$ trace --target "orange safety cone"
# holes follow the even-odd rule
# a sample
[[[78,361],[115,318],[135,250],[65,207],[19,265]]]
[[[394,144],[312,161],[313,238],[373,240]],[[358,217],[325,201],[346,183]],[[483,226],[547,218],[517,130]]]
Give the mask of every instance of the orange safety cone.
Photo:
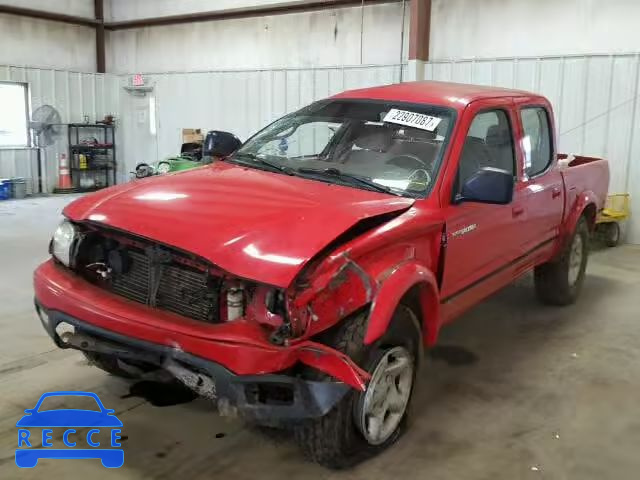
[[[69,164],[68,159],[64,153],[59,155],[59,162],[58,186],[54,189],[55,193],[68,193],[73,192],[73,188],[71,178]]]

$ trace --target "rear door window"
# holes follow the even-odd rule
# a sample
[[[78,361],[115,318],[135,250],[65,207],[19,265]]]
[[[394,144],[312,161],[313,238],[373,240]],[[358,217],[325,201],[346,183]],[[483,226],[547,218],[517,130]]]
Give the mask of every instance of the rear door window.
[[[523,130],[523,147],[525,159],[525,172],[530,177],[534,177],[544,172],[550,165],[552,161],[552,147],[550,126],[546,110],[542,107],[525,107],[520,112],[521,119]]]

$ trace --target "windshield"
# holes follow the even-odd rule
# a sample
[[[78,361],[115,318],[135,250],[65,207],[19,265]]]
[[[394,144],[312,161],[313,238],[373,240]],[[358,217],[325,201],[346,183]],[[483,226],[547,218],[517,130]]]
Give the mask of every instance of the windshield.
[[[433,186],[450,133],[453,121],[453,111],[442,107],[367,100],[325,100],[311,105],[278,120],[247,141],[230,160],[270,169],[284,173],[361,188],[415,197],[425,197]]]

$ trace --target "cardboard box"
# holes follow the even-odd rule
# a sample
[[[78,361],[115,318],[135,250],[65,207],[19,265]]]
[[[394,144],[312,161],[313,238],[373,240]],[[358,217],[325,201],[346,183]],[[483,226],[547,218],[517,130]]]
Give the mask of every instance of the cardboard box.
[[[204,137],[202,133],[201,129],[196,129],[182,128],[182,143],[201,143],[204,141]]]

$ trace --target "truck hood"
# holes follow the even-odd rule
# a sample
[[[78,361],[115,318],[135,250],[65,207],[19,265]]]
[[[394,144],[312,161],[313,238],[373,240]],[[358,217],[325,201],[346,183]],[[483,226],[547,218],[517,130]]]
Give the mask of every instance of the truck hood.
[[[238,276],[284,288],[290,284],[306,262],[333,240],[361,220],[408,209],[415,201],[411,199],[248,168],[217,161],[212,165],[177,174],[171,174],[139,180],[80,198],[67,206],[63,213],[73,221],[89,221],[106,225],[199,255],[225,270]]]

